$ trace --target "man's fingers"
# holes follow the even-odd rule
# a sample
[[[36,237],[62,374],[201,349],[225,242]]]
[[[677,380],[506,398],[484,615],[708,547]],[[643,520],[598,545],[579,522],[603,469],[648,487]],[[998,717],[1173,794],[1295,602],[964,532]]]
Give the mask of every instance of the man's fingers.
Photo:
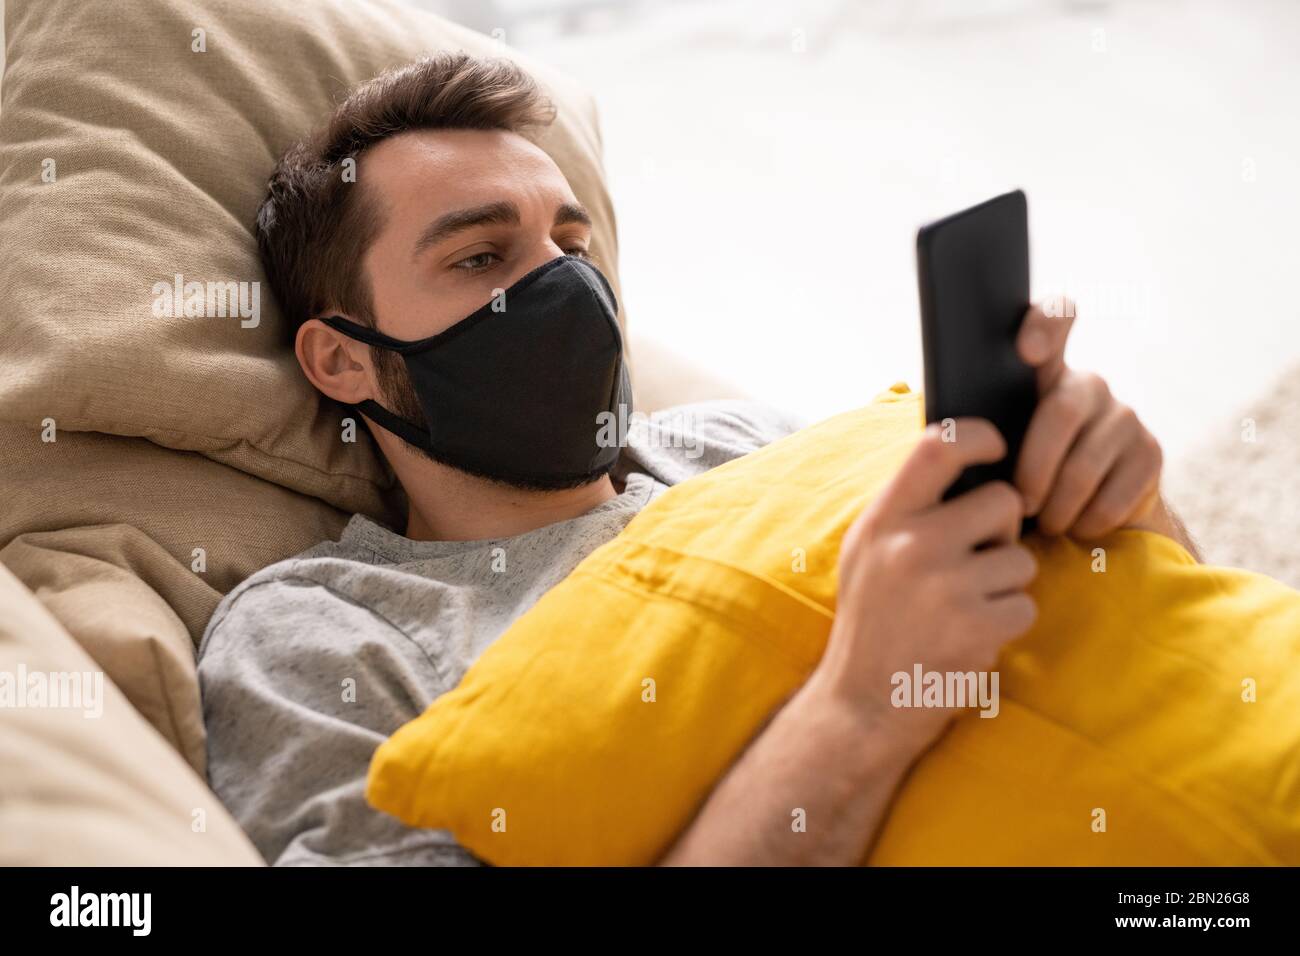
[[[966,550],[985,543],[1010,544],[1018,540],[1023,514],[1023,499],[1011,485],[1002,481],[991,481],[931,509],[923,518],[924,526],[933,529],[937,538],[952,547]]]
[[[1020,636],[1030,629],[1037,617],[1037,606],[1033,599],[1025,592],[1014,592],[989,599],[983,609],[983,616],[996,643],[1004,642]]]
[[[1047,534],[1064,533],[1070,529],[1141,431],[1140,422],[1130,408],[1116,403],[1086,428],[1068,454],[1039,513],[1039,526]]]
[[[1136,448],[1130,451],[1109,474],[1074,525],[1073,534],[1083,538],[1099,537],[1123,525],[1136,515],[1141,513],[1157,495],[1162,462],[1162,453],[1159,444],[1148,434]]]
[[[1006,442],[996,428],[987,420],[971,418],[954,419],[946,425],[935,423],[927,426],[922,437],[899,471],[885,488],[877,502],[877,511],[882,514],[899,515],[919,512],[937,503],[944,492],[969,465],[997,462],[1006,455]]]
[[[1058,297],[1028,308],[1017,336],[1017,351],[1023,362],[1037,369],[1038,392],[1042,396],[1053,386],[1064,370],[1064,355],[1066,344],[1075,316],[1075,307],[1072,301],[1063,297]]]
[[[996,597],[1007,593],[1021,591],[1033,581],[1037,572],[1037,562],[1028,548],[1019,544],[1009,544],[977,552],[967,559],[969,570],[966,577],[976,595],[982,597]]]
[[[1109,390],[1101,378],[1091,374],[1071,373],[1055,388],[1042,398],[1032,417],[1015,466],[1014,483],[1025,498],[1026,514],[1034,515],[1039,513],[1068,453],[1081,433],[1109,395]]]

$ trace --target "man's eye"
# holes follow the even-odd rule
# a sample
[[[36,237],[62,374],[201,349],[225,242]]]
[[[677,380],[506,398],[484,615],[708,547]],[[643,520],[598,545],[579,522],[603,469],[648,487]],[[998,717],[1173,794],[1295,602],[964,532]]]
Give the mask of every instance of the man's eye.
[[[573,248],[564,250],[567,255],[573,256],[589,260],[594,259],[591,255],[585,248],[579,247],[575,247]]]
[[[490,252],[484,252],[462,259],[454,264],[454,268],[469,272],[480,272],[489,267],[496,261],[500,261],[500,257]]]

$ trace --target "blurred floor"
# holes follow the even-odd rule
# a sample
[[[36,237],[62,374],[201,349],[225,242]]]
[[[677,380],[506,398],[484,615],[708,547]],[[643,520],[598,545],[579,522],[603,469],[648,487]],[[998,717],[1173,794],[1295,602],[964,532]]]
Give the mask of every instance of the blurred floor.
[[[1231,427],[1220,430],[1166,468],[1165,494],[1201,544],[1208,563],[1258,570],[1300,590],[1300,458],[1300,362],[1282,373],[1274,387],[1240,410]]]

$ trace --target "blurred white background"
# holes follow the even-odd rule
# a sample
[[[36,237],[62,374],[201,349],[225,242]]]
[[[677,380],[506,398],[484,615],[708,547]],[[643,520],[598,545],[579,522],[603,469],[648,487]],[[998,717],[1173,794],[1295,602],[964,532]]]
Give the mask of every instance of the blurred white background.
[[[600,104],[610,184],[618,214],[625,299],[632,324],[715,369],[755,397],[815,418],[860,404],[897,379],[922,386],[914,263],[916,226],[1018,185],[1029,196],[1034,296],[1065,291],[1080,303],[1070,361],[1102,372],[1177,456],[1208,434],[1238,427],[1235,409],[1264,392],[1300,355],[1300,309],[1290,291],[1300,263],[1300,3],[1289,2],[1176,2],[1172,0],[966,0],[881,2],[740,0],[509,0],[420,3],[560,67],[585,83]]]

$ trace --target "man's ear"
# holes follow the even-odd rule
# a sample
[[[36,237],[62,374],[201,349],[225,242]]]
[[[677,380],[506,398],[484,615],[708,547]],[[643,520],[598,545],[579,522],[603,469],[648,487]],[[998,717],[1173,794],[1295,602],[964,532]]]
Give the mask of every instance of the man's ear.
[[[295,336],[295,354],[306,377],[322,393],[344,404],[355,404],[374,397],[371,363],[368,346],[346,336],[317,319],[313,318],[303,323]]]

